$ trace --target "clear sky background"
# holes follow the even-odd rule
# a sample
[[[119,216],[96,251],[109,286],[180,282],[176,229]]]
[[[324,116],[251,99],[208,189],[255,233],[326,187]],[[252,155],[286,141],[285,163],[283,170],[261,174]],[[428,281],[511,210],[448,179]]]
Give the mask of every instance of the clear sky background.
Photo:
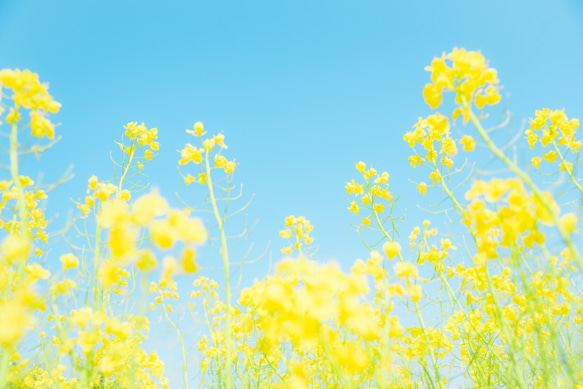
[[[39,73],[41,80],[50,83],[50,92],[64,107],[54,119],[61,124],[56,132],[64,138],[38,162],[27,161],[27,173],[35,177],[39,170],[45,172],[45,182],[53,182],[73,163],[75,178],[51,193],[48,207],[55,226],[61,225],[73,199],[84,197],[87,179],[94,173],[104,180],[111,177],[110,151],[117,151],[113,140],[119,140],[126,122],[137,121],[159,129],[160,152],[145,168],[152,184],[178,206],[174,193],[195,197],[203,188],[186,187],[177,171],[178,150],[193,139],[183,131],[201,120],[209,133],[223,131],[229,148],[225,156],[238,162],[235,182],[244,184],[244,199],[255,196],[247,212],[251,221],[259,220],[251,241],[255,243],[254,253],[259,254],[271,241],[274,261],[283,245],[278,236],[285,215],[304,215],[313,222],[319,260],[336,259],[347,269],[355,258],[368,256],[352,227],[344,183],[358,176],[353,164],[361,160],[390,173],[391,191],[404,197],[399,206],[407,211],[407,227],[418,224],[429,215],[418,210],[415,204],[437,203],[441,198],[423,198],[408,179],[419,180],[429,172],[413,172],[406,159],[411,153],[402,138],[419,117],[431,113],[420,94],[430,75],[422,69],[435,57],[456,46],[481,51],[499,73],[505,101],[512,113],[512,129],[542,107],[565,108],[568,116],[583,118],[583,2],[578,0],[408,1],[177,1],[159,2],[120,0],[80,1],[0,0],[0,68],[27,68]],[[263,276],[267,267],[265,260],[249,268],[246,279]],[[209,255],[200,259],[202,266],[211,267],[219,257]]]

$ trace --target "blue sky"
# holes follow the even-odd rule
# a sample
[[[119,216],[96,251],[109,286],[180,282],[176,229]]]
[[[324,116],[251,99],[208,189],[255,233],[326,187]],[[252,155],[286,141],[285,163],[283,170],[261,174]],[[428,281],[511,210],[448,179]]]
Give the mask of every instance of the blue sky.
[[[579,0],[461,1],[179,1],[165,2],[129,1],[0,0],[0,68],[27,68],[37,72],[63,107],[55,120],[61,124],[56,132],[64,138],[38,161],[27,161],[26,172],[34,177],[42,169],[47,183],[55,180],[73,163],[75,178],[53,191],[47,207],[56,227],[62,223],[73,198],[84,197],[86,181],[93,173],[104,179],[111,177],[110,151],[116,151],[114,140],[120,140],[124,123],[138,121],[159,129],[160,152],[146,168],[152,184],[178,206],[174,193],[196,197],[196,189],[185,187],[177,170],[178,150],[193,139],[183,131],[201,120],[210,133],[224,131],[229,149],[226,156],[238,160],[236,182],[244,184],[244,200],[255,194],[247,213],[251,221],[259,220],[251,240],[258,255],[270,242],[274,260],[283,246],[278,237],[285,215],[304,215],[313,222],[319,260],[336,259],[347,269],[355,258],[368,255],[349,223],[354,220],[346,209],[348,197],[344,192],[344,182],[357,177],[354,165],[359,159],[391,174],[391,191],[403,197],[399,207],[407,210],[406,229],[429,216],[416,208],[416,204],[436,204],[441,197],[422,198],[408,179],[418,180],[428,172],[414,172],[406,161],[410,151],[401,138],[420,117],[431,113],[420,94],[429,77],[423,69],[434,57],[457,46],[481,51],[498,71],[507,105],[512,112],[512,130],[516,131],[523,120],[542,107],[565,108],[568,116],[582,118],[583,4]],[[266,260],[250,267],[245,280],[265,274]],[[201,257],[201,266],[212,267],[219,258]]]

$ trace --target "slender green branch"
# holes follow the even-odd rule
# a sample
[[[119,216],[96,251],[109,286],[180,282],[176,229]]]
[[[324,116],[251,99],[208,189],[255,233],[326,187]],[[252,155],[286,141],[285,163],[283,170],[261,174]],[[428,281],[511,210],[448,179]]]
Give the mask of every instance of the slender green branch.
[[[209,194],[209,199],[212,206],[214,216],[221,235],[221,248],[219,251],[222,258],[224,266],[225,284],[226,315],[225,322],[226,359],[225,385],[227,389],[232,389],[231,369],[232,361],[232,355],[231,351],[232,347],[231,342],[232,338],[231,331],[231,301],[230,278],[230,271],[227,241],[223,223],[223,219],[219,212],[213,186],[211,175],[211,169],[209,159],[209,152],[207,151],[205,156],[206,181]]]
[[[482,125],[478,118],[468,105],[467,109],[469,110],[470,119],[475,126],[490,150],[501,160],[505,163],[507,167],[517,175],[531,190],[534,194],[536,198],[542,205],[549,214],[561,237],[566,245],[581,271],[583,271],[583,258],[570,238],[569,234],[559,220],[551,206],[544,200],[542,192],[532,180],[529,175],[522,170],[501,151],[492,140]]]

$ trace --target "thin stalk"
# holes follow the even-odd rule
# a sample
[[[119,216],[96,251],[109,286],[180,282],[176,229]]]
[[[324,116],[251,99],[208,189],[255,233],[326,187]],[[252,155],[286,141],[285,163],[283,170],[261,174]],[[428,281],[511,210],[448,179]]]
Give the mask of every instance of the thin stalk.
[[[0,356],[0,389],[5,389],[7,383],[6,381],[10,364],[10,358],[13,351],[11,347],[4,347]]]
[[[211,169],[209,161],[209,152],[206,151],[205,159],[206,179],[207,186],[209,193],[209,197],[212,207],[215,219],[220,232],[221,240],[221,248],[219,251],[222,258],[224,266],[225,282],[226,315],[225,320],[226,359],[225,385],[227,389],[232,389],[231,368],[232,363],[231,346],[231,302],[230,279],[230,273],[227,240],[224,228],[223,219],[220,214],[218,209],[217,202],[214,192],[213,184],[211,176]]]
[[[118,195],[120,194],[122,190],[122,186],[126,175],[129,170],[132,161],[135,153],[135,147],[133,144],[131,148],[130,147],[129,159],[127,163],[127,164],[123,170],[118,187]]]
[[[188,389],[188,380],[187,357],[187,353],[185,348],[183,339],[182,335],[180,331],[172,319],[169,317],[165,302],[162,305],[164,315],[166,319],[174,329],[178,336],[180,342],[183,362],[182,365],[182,373],[184,384],[186,389]]]
[[[574,175],[573,171],[573,167],[572,167],[568,169],[565,165],[566,161],[555,140],[553,140],[553,145],[555,150],[558,155],[560,160],[563,164],[564,168],[567,172],[571,179],[573,183],[581,193],[583,196],[583,187]]]
[[[566,245],[581,271],[583,271],[583,258],[573,243],[568,233],[559,221],[558,217],[553,211],[550,205],[545,202],[541,191],[538,187],[532,180],[529,175],[522,170],[499,149],[489,136],[476,115],[474,113],[468,103],[466,103],[470,115],[470,119],[491,151],[501,160],[505,163],[507,167],[519,177],[531,190],[534,194],[536,198],[543,206],[550,215],[554,225],[555,225],[562,239]]]
[[[442,380],[440,375],[436,357],[432,346],[429,340],[423,318],[419,307],[417,302],[413,302],[415,308],[416,314],[420,324],[422,331],[424,337],[430,352],[430,357],[434,368],[435,378],[437,381],[437,387],[442,389]],[[371,207],[376,220],[379,227],[384,236],[390,241],[393,241],[389,234],[385,229],[374,207],[374,199],[371,202]],[[403,256],[400,252],[398,255],[401,262],[404,262]],[[432,381],[431,377],[428,378]]]

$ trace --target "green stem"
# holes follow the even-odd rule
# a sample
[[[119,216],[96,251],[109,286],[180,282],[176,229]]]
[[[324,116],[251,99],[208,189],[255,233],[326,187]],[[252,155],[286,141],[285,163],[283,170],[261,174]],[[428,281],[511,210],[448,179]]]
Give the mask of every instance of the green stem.
[[[532,180],[529,175],[522,170],[503,153],[494,143],[485,130],[477,117],[468,105],[468,110],[470,113],[470,119],[491,151],[501,160],[505,163],[507,167],[519,177],[531,190],[534,194],[536,198],[545,208],[552,218],[553,223],[556,227],[562,239],[567,246],[576,263],[581,271],[583,271],[583,258],[571,240],[569,234],[561,224],[557,216],[553,211],[550,205],[545,202],[541,191]]]
[[[10,359],[13,352],[12,348],[8,347],[8,348],[4,347],[0,356],[0,389],[5,389],[8,381],[6,381],[10,364]]]
[[[421,327],[423,335],[428,347],[435,374],[435,378],[437,382],[437,387],[442,389],[442,381],[439,370],[436,357],[432,346],[429,340],[423,318],[419,307],[417,303],[418,302],[414,302],[415,311]],[[392,242],[393,240],[385,229],[377,213],[374,208],[374,199],[371,199],[371,208],[378,226],[383,234],[388,240]],[[399,253],[398,255],[400,262],[405,262],[401,253]]]
[[[573,183],[581,193],[583,196],[583,188],[579,182],[575,177],[573,173],[573,168],[572,166],[569,170],[565,165],[566,161],[557,144],[555,140],[553,140],[553,145],[555,150],[558,155],[561,162],[562,162],[564,167],[571,179]]]
[[[162,305],[164,315],[166,319],[174,329],[178,336],[180,342],[183,360],[182,369],[183,380],[185,385],[185,388],[188,389],[188,379],[187,358],[187,354],[184,343],[182,335],[180,331],[176,325],[169,316],[167,310],[166,305],[164,302]]]
[[[232,389],[231,368],[232,362],[231,347],[231,302],[230,279],[230,272],[227,241],[222,218],[219,212],[213,186],[211,175],[211,169],[209,161],[209,153],[207,150],[205,157],[206,179],[207,187],[209,192],[209,196],[216,222],[220,232],[221,240],[221,245],[220,254],[223,260],[224,267],[225,281],[226,316],[225,321],[226,360],[225,377],[224,381],[227,389]]]
[[[13,182],[18,191],[18,202],[17,206],[19,215],[21,233],[23,238],[28,239],[28,227],[27,222],[28,218],[25,201],[23,188],[19,178],[18,147],[18,128],[15,122],[13,123],[11,128],[10,141],[10,169]]]
[[[496,315],[502,326],[502,330],[508,342],[512,339],[503,316],[488,270],[486,263],[485,266],[485,271],[487,284],[494,303]],[[441,186],[453,203],[464,219],[466,214],[463,208],[456,198],[451,190],[445,182],[443,176],[439,170],[435,161],[433,161],[434,170],[439,176]],[[510,346],[508,349],[511,361],[518,371],[517,380],[518,378],[519,387],[527,387],[522,375],[520,372],[520,366],[516,365],[518,362],[514,354],[514,349]],[[475,246],[478,247],[476,236],[470,225],[469,229]],[[486,342],[486,347],[490,348]]]
[[[130,149],[129,158],[128,162],[125,166],[122,173],[118,187],[118,195],[121,194],[122,188],[123,183],[126,175],[129,170],[132,161],[135,153],[135,145],[131,145],[133,146]]]

